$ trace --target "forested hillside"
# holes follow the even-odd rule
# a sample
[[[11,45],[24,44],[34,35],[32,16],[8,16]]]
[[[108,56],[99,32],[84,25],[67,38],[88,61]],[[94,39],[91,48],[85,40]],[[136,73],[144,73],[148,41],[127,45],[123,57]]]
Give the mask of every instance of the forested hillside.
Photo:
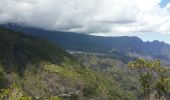
[[[114,80],[116,80],[119,85],[123,88],[134,93],[137,97],[138,100],[169,100],[170,96],[170,70],[169,66],[164,65],[163,63],[158,60],[153,60],[137,59],[132,61],[127,64],[123,62],[119,59],[118,58],[116,59],[107,55],[83,53],[73,53],[73,54],[77,60],[86,66],[87,66],[91,69],[99,73],[101,73]]]
[[[63,50],[59,47],[45,40],[36,37],[28,36],[24,34],[18,32],[14,32],[8,29],[4,28],[0,28],[0,90],[1,88],[0,96],[1,100],[57,100],[61,99],[68,100],[82,100],[86,99],[99,100],[135,100],[136,96],[131,92],[123,88],[114,80],[107,76],[92,70],[87,67],[80,64],[69,54]]]

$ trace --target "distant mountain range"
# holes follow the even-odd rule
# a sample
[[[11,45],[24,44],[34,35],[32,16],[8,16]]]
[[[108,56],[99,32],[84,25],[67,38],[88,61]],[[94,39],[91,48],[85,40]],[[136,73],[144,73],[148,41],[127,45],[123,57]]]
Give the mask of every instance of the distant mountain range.
[[[141,38],[135,37],[130,37],[126,36],[118,37],[106,37],[94,36],[85,34],[69,32],[52,31],[48,31],[40,29],[25,27],[20,26],[16,25],[8,24],[10,25],[4,25],[4,27],[7,27],[15,31],[18,31],[23,32],[29,35],[37,36],[48,40],[59,45],[61,47],[66,50],[77,51],[92,52],[105,53],[103,54],[115,55],[122,58],[129,57],[133,58],[136,57],[141,57],[149,59],[160,59],[164,61],[169,62],[170,60],[170,45],[166,44],[168,43],[158,41],[156,40],[152,42],[145,42],[140,39]]]

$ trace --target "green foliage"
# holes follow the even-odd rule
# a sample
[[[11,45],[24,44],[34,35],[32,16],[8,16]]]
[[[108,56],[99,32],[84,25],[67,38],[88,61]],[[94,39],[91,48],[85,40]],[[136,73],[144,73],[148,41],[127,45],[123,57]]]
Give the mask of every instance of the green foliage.
[[[142,87],[145,97],[149,97],[150,93],[151,86],[152,82],[152,74],[148,72],[145,73],[141,74],[140,75],[140,79],[139,80],[142,86]]]
[[[20,100],[33,100],[30,98],[32,97],[24,96],[19,99]]]
[[[15,83],[11,85],[10,88],[4,89],[1,90],[0,97],[1,100],[32,100],[31,97],[27,96],[24,96],[23,92]]]
[[[49,99],[45,99],[48,100],[60,100],[60,98],[56,96],[54,97],[51,96]]]
[[[91,84],[93,85],[85,86],[87,87],[83,88],[82,92],[83,90],[83,94],[85,97],[98,96],[99,92],[98,94],[97,88],[98,90],[97,84],[95,85]]]
[[[137,59],[136,61],[130,62],[129,63],[129,68],[136,69],[137,69],[137,74],[139,74],[139,82],[141,83],[142,89],[146,99],[149,99],[150,93],[151,95],[151,90],[153,90],[157,91],[157,95],[156,97],[160,99],[160,98],[164,96],[165,97],[168,92],[170,83],[169,78],[169,72],[170,70],[168,68],[162,67],[160,61],[156,60],[157,61],[152,61],[141,59]]]
[[[1,28],[0,29],[0,48],[1,46],[0,53],[0,61],[4,67],[4,70],[8,72],[14,72],[14,71],[21,75],[22,75],[25,69],[27,69],[24,67],[28,65],[26,64],[36,64],[42,61],[47,61],[51,62],[55,64],[60,64],[63,62],[74,62],[71,56],[63,50],[57,46],[48,42],[48,41],[35,37],[25,35],[21,33],[17,32],[13,32],[7,29]]]
[[[54,72],[62,75],[66,77],[76,77],[81,75],[78,73],[73,69],[66,67],[64,67],[52,64],[46,64],[45,66],[44,64],[44,69],[50,71],[50,72]]]
[[[5,73],[3,67],[3,66],[0,62],[0,89],[1,89],[7,86],[6,82],[7,84],[8,81],[4,78],[5,74],[4,76]]]
[[[45,69],[51,72],[54,72],[61,75],[70,80],[72,84],[77,84],[77,81],[80,86],[78,91],[82,91],[83,95],[83,97],[88,98],[86,99],[94,98],[94,99],[98,97],[113,98],[111,99],[115,98],[120,99],[127,98],[129,100],[135,100],[135,96],[127,91],[124,90],[117,84],[109,78],[102,75],[100,75],[94,71],[84,68],[79,68],[73,69],[65,67],[55,65],[47,63],[46,65],[45,63],[44,69]],[[74,97],[77,98],[76,93],[75,91]],[[72,98],[72,97],[73,96],[69,97]]]
[[[169,88],[170,90],[170,85],[169,72],[170,70],[166,68],[157,67],[157,80],[154,85],[154,89],[155,88],[157,92],[157,96],[159,99],[164,96],[165,97],[168,93],[169,91],[170,93]]]
[[[134,95],[136,92],[138,86],[137,86],[138,84],[136,80],[136,76],[135,76],[127,69],[125,64],[124,63],[120,61],[105,55],[96,54],[76,53],[74,55],[77,60],[85,66],[86,66],[90,69],[94,70],[95,73],[99,73],[100,75],[100,80],[102,79],[102,81],[100,82],[101,81],[97,81],[97,84],[99,84],[99,88],[101,88],[103,86],[107,87],[105,88],[100,89],[102,90],[99,95],[104,95],[105,93],[111,95],[106,98],[109,100],[121,100],[125,99],[130,100],[135,100],[137,99],[135,95]],[[93,79],[94,80],[96,80],[95,76]],[[91,82],[90,84],[92,84]],[[99,83],[103,83],[101,84]],[[110,91],[107,91],[108,90]]]

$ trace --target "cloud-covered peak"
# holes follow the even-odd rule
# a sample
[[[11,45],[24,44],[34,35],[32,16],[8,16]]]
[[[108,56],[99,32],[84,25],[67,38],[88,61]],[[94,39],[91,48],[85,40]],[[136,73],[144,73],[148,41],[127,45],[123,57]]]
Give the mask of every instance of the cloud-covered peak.
[[[145,34],[153,33],[158,34],[170,34],[170,4],[167,4],[164,8],[160,7],[161,0],[82,0],[84,1],[78,0],[0,0],[0,24],[12,23],[16,23],[28,26],[36,27],[45,29],[50,30],[71,31],[76,32],[83,32],[91,34],[104,35],[132,35],[144,33]]]

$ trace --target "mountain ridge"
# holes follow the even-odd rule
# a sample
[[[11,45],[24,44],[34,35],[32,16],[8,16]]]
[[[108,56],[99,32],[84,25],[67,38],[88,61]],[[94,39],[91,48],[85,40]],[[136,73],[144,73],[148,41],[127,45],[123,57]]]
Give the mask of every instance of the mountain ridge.
[[[65,31],[61,31],[49,30],[37,28],[24,26],[25,25],[14,24],[8,23],[10,24],[0,24],[1,27],[5,27],[15,31],[24,31],[25,29],[25,31],[29,29],[31,31],[32,30],[37,31],[41,31],[43,34],[43,31],[50,32],[61,33],[59,32],[64,33],[71,34],[69,33],[73,34],[73,33],[78,35],[82,34],[80,35],[92,36],[96,37],[111,38],[122,37],[133,38],[137,38],[144,42],[148,43],[155,42],[166,43],[164,44],[170,45],[170,44],[164,41],[156,40],[156,39],[151,41],[147,40],[149,41],[145,41],[140,38],[141,37],[135,36],[103,36],[97,35],[89,34],[78,32],[73,32]],[[31,34],[30,32],[29,34]]]
[[[170,45],[164,42],[156,40],[151,42],[149,41],[145,42],[139,38],[135,36],[130,37],[128,36],[114,37],[110,37],[94,36],[85,34],[70,32],[49,31],[48,31],[40,29],[25,27],[10,24],[5,26],[15,31],[20,31],[25,33],[29,35],[37,36],[48,40],[59,45],[61,47],[66,50],[78,51],[93,52],[97,52],[109,54],[115,54],[119,56],[141,57],[143,57],[149,59],[161,59],[167,62],[169,62],[170,60]]]

